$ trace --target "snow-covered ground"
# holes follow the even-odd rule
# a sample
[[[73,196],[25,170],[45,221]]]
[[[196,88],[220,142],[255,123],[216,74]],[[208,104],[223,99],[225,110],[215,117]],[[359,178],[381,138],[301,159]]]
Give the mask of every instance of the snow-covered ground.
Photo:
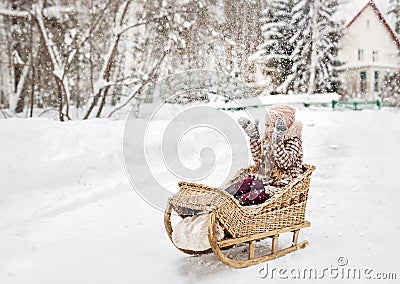
[[[243,269],[232,269],[220,263],[212,254],[201,256],[187,256],[174,248],[164,231],[163,214],[143,201],[132,188],[124,168],[122,149],[124,121],[100,119],[64,123],[43,119],[16,119],[0,120],[0,284],[130,283],[249,283],[270,281],[270,275],[263,280],[258,274],[263,264]],[[400,136],[400,113],[394,110],[332,111],[328,108],[301,109],[296,114],[304,124],[303,136],[304,162],[318,166],[313,175],[308,205],[307,218],[313,226],[302,231],[299,238],[309,240],[311,246],[268,263],[268,269],[315,267],[319,271],[331,267],[338,267],[338,257],[344,257],[349,261],[346,267],[369,268],[376,272],[396,272],[399,280],[400,272],[398,266],[400,227],[399,203],[400,197],[399,187],[400,149],[397,141]],[[218,160],[222,164],[228,161]],[[145,120],[138,121],[145,125]]]

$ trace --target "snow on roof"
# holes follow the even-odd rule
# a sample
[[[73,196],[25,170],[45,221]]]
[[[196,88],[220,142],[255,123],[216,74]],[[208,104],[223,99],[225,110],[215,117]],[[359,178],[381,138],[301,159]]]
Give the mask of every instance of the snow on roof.
[[[349,28],[355,21],[364,11],[370,5],[378,16],[380,20],[385,26],[386,28],[389,32],[399,48],[400,48],[400,41],[391,27],[383,14],[377,6],[373,0],[369,0],[364,6],[356,15],[346,26],[346,28]]]

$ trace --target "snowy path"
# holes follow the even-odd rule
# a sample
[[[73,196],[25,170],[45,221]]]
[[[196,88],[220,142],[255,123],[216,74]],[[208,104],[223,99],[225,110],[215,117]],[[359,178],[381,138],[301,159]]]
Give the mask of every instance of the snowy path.
[[[132,190],[123,168],[122,149],[123,121],[95,120],[81,122],[61,123],[42,119],[16,120],[0,120],[0,146],[2,150],[0,158],[0,283],[49,283],[243,283],[266,282],[270,279],[260,279],[257,273],[261,265],[237,270],[229,268],[218,262],[212,254],[198,257],[187,256],[174,249],[164,231],[163,214],[149,206]],[[318,167],[313,175],[307,217],[313,226],[303,231],[299,239],[309,239],[310,246],[303,250],[270,262],[269,267],[299,268],[314,267],[319,271],[331,265],[337,265],[337,258],[345,255],[351,267],[370,268],[377,272],[395,272],[400,279],[397,257],[400,253],[398,242],[400,234],[398,175],[400,164],[400,150],[397,143],[400,133],[400,114],[390,111],[332,112],[328,110],[300,110],[297,116],[304,122],[304,141],[305,161]]]

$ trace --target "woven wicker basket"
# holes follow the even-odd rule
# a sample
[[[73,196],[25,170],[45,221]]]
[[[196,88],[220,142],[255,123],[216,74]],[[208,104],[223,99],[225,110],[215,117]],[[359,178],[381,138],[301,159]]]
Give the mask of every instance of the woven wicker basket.
[[[199,184],[187,182],[179,182],[180,190],[170,198],[169,204],[177,213],[182,212],[182,209],[197,210],[209,212],[214,211],[215,217],[224,228],[235,238],[242,237],[293,226],[303,223],[305,220],[305,213],[311,175],[316,166],[307,165],[303,165],[303,174],[293,180],[276,194],[264,203],[259,205],[247,206],[241,206],[235,198],[223,190]]]

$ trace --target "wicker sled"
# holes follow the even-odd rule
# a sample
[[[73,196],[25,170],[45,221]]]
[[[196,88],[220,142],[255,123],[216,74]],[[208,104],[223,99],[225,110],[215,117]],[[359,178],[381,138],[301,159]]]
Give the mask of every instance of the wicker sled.
[[[316,166],[304,165],[302,175],[292,181],[266,202],[259,205],[247,206],[241,206],[235,198],[223,190],[199,184],[184,182],[179,183],[180,190],[169,199],[164,218],[165,228],[172,242],[171,214],[173,210],[183,217],[190,212],[208,212],[208,238],[212,249],[202,251],[193,251],[177,248],[186,254],[200,254],[207,253],[212,251],[219,260],[227,265],[238,268],[246,267],[273,259],[307,246],[307,241],[298,242],[298,238],[300,229],[309,227],[310,223],[304,219],[311,175]],[[249,243],[247,260],[238,260],[232,259],[225,255],[222,250],[243,243]],[[270,254],[256,257],[256,242],[267,238],[272,238],[272,245]],[[292,246],[282,249],[278,249],[278,238],[280,233],[293,232]],[[217,221],[231,236],[217,241],[216,234],[216,225]]]

